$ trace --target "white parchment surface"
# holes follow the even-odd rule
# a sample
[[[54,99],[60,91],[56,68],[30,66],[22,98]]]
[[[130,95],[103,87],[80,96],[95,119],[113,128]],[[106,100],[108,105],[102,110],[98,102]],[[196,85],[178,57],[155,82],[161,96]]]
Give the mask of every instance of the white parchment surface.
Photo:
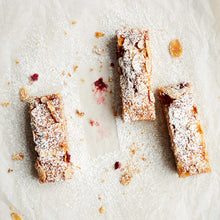
[[[0,0],[0,103],[9,103],[8,107],[0,106],[0,220],[11,219],[10,205],[24,220],[87,219],[220,219],[220,71],[220,4],[218,0],[207,1],[147,0],[113,0],[104,1],[98,0],[62,1],[54,0],[28,1],[22,0],[8,1]],[[115,30],[124,26],[148,28],[150,32],[151,46],[153,58],[153,74],[154,92],[157,87],[188,80],[194,84],[194,91],[209,153],[212,173],[180,179],[176,174],[173,155],[170,149],[169,137],[160,105],[156,96],[156,110],[157,120],[153,122],[143,122],[123,123],[120,116],[120,94],[117,69]],[[69,144],[75,173],[72,180],[53,184],[39,184],[34,165],[36,156],[29,123],[30,121],[27,104],[19,101],[19,89],[25,85],[30,94],[39,96],[59,92],[64,96],[65,112],[68,122]],[[105,102],[98,105],[93,83],[101,76],[108,85],[108,92],[103,94]],[[136,170],[128,187],[119,183],[124,170],[114,170],[115,161],[120,161],[124,169],[131,167]],[[183,55],[179,58],[171,57],[168,50],[169,42],[173,39],[179,39],[183,46]],[[12,160],[12,155],[19,152],[24,153],[24,158],[21,162]],[[104,50],[104,55],[98,55],[92,52],[95,45]],[[30,76],[35,73],[39,73],[39,80],[30,85]],[[86,113],[85,117],[81,118],[76,113],[76,109]],[[95,38],[95,32],[105,33],[105,37]],[[99,126],[90,126],[90,120],[98,121]],[[106,210],[104,214],[99,213],[100,206]],[[119,117],[114,117],[114,111],[119,111]],[[8,173],[9,167],[14,172]],[[74,71],[75,65],[79,68]],[[114,63],[114,68],[109,64]]]

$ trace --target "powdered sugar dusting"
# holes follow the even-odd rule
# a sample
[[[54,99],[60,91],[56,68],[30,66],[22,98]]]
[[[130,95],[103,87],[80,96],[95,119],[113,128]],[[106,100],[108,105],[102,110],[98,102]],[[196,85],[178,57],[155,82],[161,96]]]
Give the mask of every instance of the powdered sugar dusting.
[[[65,118],[62,109],[63,104],[61,96],[59,94],[53,95],[41,97],[33,97],[30,102],[31,116],[31,124],[35,145],[36,143],[35,149],[37,152],[39,157],[35,166],[39,174],[39,178],[41,183],[48,182],[60,181],[65,179],[64,173],[69,169],[68,164],[65,157],[67,152],[68,147],[67,144]]]
[[[122,95],[123,111],[123,117],[124,121],[149,120],[155,119],[154,98],[152,91],[151,69],[151,54],[149,44],[149,40],[148,31],[144,30],[136,29],[125,29],[121,30],[117,30],[116,32],[118,40],[118,60],[120,68],[120,83]]]
[[[205,145],[203,132],[199,121],[197,107],[194,101],[192,92],[191,87],[189,83],[181,83],[181,84],[174,86],[162,88],[158,89],[160,90],[160,96],[168,95],[173,101],[170,103],[164,103],[165,114],[167,119],[168,123],[169,130],[172,142],[172,147],[176,159],[177,167],[178,172],[180,176],[187,176],[202,173],[210,172],[210,168],[209,163],[207,150]]]

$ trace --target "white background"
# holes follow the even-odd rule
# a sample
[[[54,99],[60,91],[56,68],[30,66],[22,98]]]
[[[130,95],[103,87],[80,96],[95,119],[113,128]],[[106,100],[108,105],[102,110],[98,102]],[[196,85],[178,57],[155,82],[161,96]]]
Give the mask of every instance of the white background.
[[[7,107],[0,106],[0,162],[0,220],[11,219],[10,205],[25,219],[144,219],[220,219],[220,162],[219,158],[220,128],[219,122],[220,102],[220,61],[219,57],[220,47],[220,1],[178,1],[174,0],[166,1],[135,1],[123,0],[103,1],[99,0],[91,1],[5,1],[1,0],[0,8],[0,102],[11,102]],[[123,123],[120,117],[114,118],[112,106],[120,111],[120,95],[117,70],[115,30],[124,26],[148,28],[150,32],[151,46],[153,58],[153,74],[154,92],[157,87],[188,80],[194,84],[194,91],[209,151],[212,173],[181,179],[176,175],[173,155],[170,149],[169,138],[161,107],[156,96],[156,108],[157,120],[153,122],[143,122]],[[40,185],[34,167],[35,153],[29,123],[28,105],[19,101],[19,89],[25,85],[31,95],[44,95],[61,91],[65,104],[65,111],[68,122],[69,141],[75,173],[72,180],[61,183]],[[105,104],[97,104],[91,84],[101,76],[106,82],[112,77],[108,90],[112,90],[113,94],[107,93]],[[115,161],[120,161],[123,167],[130,165],[143,171],[135,174],[128,186],[122,186],[119,181],[123,171],[113,169]],[[179,39],[183,46],[183,55],[179,58],[171,58],[167,47],[172,39]],[[12,161],[12,155],[22,151],[25,156],[23,161]],[[95,45],[106,50],[102,56],[95,55],[92,50]],[[35,73],[39,73],[39,80],[30,85],[29,76]],[[99,122],[100,127],[91,127],[89,122],[91,118]],[[96,31],[106,33],[103,38],[97,39],[94,35]],[[86,116],[81,118],[75,114],[76,109],[85,112]],[[129,149],[133,145],[138,149],[133,157]],[[106,209],[105,214],[100,214],[98,210],[102,206]],[[14,169],[13,173],[7,174],[8,168]],[[100,63],[99,58],[104,65],[100,73]],[[72,71],[75,65],[79,66],[76,72]],[[115,68],[109,66],[113,61]],[[142,161],[143,154],[147,161]],[[73,77],[67,76],[68,71]],[[103,200],[98,199],[99,194]],[[71,23],[77,20],[77,24]],[[91,73],[90,68],[95,69]]]

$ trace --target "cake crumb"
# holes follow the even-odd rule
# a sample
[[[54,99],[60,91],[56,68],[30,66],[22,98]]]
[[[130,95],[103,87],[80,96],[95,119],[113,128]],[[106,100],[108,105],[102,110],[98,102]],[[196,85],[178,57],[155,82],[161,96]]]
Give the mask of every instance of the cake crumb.
[[[99,48],[95,45],[93,49],[93,53],[98,54],[96,55],[100,55],[104,54],[104,49]]]
[[[95,69],[92,68],[90,68],[90,72],[91,72]]]
[[[142,170],[140,169],[139,168],[137,172],[138,174],[142,173]]]
[[[9,85],[12,83],[8,82],[8,86]]]
[[[170,54],[174,57],[180,57],[182,55],[183,49],[181,44],[179,40],[177,39],[175,39],[171,41],[169,47]]]
[[[12,206],[10,206],[10,210],[13,211],[14,211],[14,207]]]
[[[155,145],[151,146],[154,148],[155,148]]]
[[[65,71],[62,71],[62,75],[64,76],[65,75]]]
[[[109,172],[109,169],[105,169],[106,172]]]
[[[1,104],[3,107],[7,107],[9,104],[9,102],[5,103],[7,102],[1,102]]]
[[[142,135],[144,132],[141,132]]]
[[[127,186],[129,183],[130,185],[131,179],[133,176],[131,173],[124,173],[126,174],[122,175],[120,182],[122,185]]]
[[[121,194],[126,195],[126,193],[124,192]]]
[[[78,68],[77,64],[75,67],[74,65],[74,71],[75,73]]]
[[[64,82],[64,85],[68,85],[67,82]]]
[[[22,220],[22,217],[16,213],[12,212],[14,213],[11,213],[11,216],[13,220]]]
[[[24,158],[24,154],[20,152],[21,153],[18,153],[12,156],[13,160],[23,160]]]
[[[84,117],[85,115],[85,113],[83,112],[78,111],[80,110],[76,110],[76,114],[80,116],[80,117]]]
[[[67,32],[65,32],[65,35],[67,35]]]
[[[105,213],[105,208],[104,208],[101,206],[99,210],[100,213],[103,214]]]
[[[135,154],[135,149],[131,149],[131,152],[134,156]]]
[[[101,200],[102,200],[102,199],[101,195],[98,195],[98,199]]]
[[[81,170],[81,167],[77,166],[75,167]]]
[[[107,180],[103,179],[102,182],[103,183]]]
[[[95,32],[95,37],[97,38],[104,37],[106,35],[103,33],[99,32]]]
[[[85,79],[82,78],[81,81],[84,82],[85,82]]]
[[[22,87],[19,91],[20,96],[20,100],[23,102],[28,100],[29,96],[29,94],[26,88],[24,87]]]
[[[111,63],[110,66],[113,67],[115,66],[114,63]]]
[[[84,140],[84,139],[83,137],[82,139],[79,140],[83,142]]]
[[[73,21],[72,24],[77,24],[77,21]]]
[[[19,61],[17,61],[14,63],[19,64]]]
[[[9,167],[8,172],[9,173],[13,172],[13,169],[10,169]]]
[[[144,161],[148,160],[144,157],[142,157],[142,160]]]
[[[68,75],[70,78],[72,76],[69,72]]]
[[[114,116],[117,117],[118,117],[118,111],[114,111]]]

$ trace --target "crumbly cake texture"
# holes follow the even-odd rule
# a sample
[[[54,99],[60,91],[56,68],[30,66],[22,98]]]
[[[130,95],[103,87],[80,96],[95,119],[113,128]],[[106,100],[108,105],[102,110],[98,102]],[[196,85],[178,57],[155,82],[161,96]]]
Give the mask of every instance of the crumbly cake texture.
[[[197,107],[194,101],[192,90],[192,84],[188,82],[184,82],[177,85],[169,86],[168,87],[158,88],[159,93],[159,97],[162,103],[168,127],[169,133],[171,140],[171,146],[174,153],[177,168],[177,172],[180,177],[185,177],[197,174],[203,173],[207,173],[211,172],[208,155],[207,149],[204,138],[204,134],[201,127],[200,120],[199,120]]]
[[[120,80],[121,93],[122,101],[122,113],[124,121],[136,121],[151,120],[155,120],[155,108],[154,104],[155,100],[152,90],[152,57],[149,42],[149,37],[148,30],[138,29],[128,29],[116,30],[117,40],[117,50],[119,66]]]
[[[34,142],[36,144],[35,149],[38,155],[38,157],[35,166],[38,172],[39,176],[39,183],[62,181],[63,180],[72,178],[73,172],[72,166],[70,162],[70,155],[68,152],[68,147],[66,129],[66,121],[63,110],[63,104],[62,97],[59,93],[40,97],[32,97],[29,102],[31,119],[31,124]]]

